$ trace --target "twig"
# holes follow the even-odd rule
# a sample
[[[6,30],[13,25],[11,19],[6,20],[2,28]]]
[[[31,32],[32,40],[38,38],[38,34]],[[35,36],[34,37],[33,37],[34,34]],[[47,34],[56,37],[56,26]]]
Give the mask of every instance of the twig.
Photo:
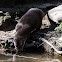
[[[57,53],[62,54],[62,51],[58,51],[50,42],[43,38],[39,38],[39,40],[41,40],[45,42],[53,48]]]

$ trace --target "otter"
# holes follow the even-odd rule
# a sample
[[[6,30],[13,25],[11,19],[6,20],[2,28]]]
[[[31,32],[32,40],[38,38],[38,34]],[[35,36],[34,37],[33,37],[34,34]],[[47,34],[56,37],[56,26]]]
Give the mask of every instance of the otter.
[[[37,8],[32,8],[30,9],[20,18],[18,23],[17,24],[15,28],[16,29],[16,33],[14,39],[15,44],[17,48],[17,51],[23,51],[23,48],[25,44],[25,42],[28,42],[26,41],[27,39],[30,35],[32,33],[35,31],[40,29],[42,22],[42,18],[43,18],[45,14],[44,13],[41,9]]]

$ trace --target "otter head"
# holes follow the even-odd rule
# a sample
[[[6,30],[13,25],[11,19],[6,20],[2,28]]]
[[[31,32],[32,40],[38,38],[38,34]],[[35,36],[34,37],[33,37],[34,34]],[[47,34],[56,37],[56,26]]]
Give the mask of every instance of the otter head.
[[[23,48],[25,44],[25,39],[23,37],[19,36],[14,39],[15,49],[18,51],[23,51]]]

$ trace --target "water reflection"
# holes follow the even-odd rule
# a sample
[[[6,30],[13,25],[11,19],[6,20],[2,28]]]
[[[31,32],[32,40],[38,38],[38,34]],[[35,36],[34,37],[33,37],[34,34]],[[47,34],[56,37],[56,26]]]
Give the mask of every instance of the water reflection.
[[[13,55],[6,55],[8,56],[0,54],[0,62],[9,62],[7,61],[12,62],[61,62],[62,60],[62,56],[55,55],[53,56],[49,55],[48,53],[38,54],[25,53],[23,54],[17,55],[11,56]]]

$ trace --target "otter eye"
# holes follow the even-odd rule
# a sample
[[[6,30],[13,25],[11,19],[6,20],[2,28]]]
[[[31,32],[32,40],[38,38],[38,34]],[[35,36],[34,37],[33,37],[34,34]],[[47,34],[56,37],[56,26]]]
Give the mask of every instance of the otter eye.
[[[45,26],[47,25],[45,24],[44,24]]]

